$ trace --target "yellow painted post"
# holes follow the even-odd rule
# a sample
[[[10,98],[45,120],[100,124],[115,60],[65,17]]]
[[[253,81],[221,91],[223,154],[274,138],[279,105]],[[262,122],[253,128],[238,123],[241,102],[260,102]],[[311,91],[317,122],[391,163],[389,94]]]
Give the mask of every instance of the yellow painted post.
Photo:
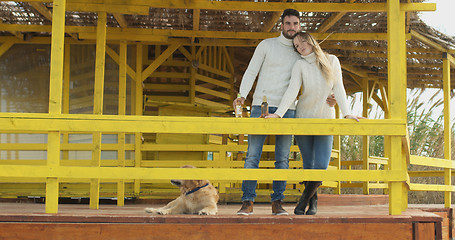
[[[126,111],[126,77],[127,55],[127,41],[120,41],[119,68],[119,82],[118,111],[118,115],[125,115]],[[125,167],[125,133],[123,132],[118,134],[118,149],[117,153],[118,157],[118,167]],[[117,183],[117,206],[124,206],[125,190],[125,183],[124,179],[120,179]]]
[[[95,76],[94,103],[93,113],[101,115],[103,112],[103,106],[104,84],[105,63],[106,45],[106,12],[98,12],[97,28],[96,49]]]
[[[94,132],[92,136],[92,142],[93,146],[92,153],[92,157],[91,166],[95,168],[100,167],[101,151],[101,140],[102,136],[101,132]],[[100,179],[98,178],[93,178],[91,179],[90,180],[90,201],[89,205],[90,209],[98,209],[99,207],[99,197],[100,183]]]
[[[338,158],[334,159],[335,163],[334,165],[336,166],[339,171],[341,168],[341,136],[339,135],[334,135],[333,144],[333,149],[338,151]],[[341,194],[341,188],[342,190],[341,181],[337,181],[337,187],[333,189],[333,192],[336,194]],[[340,111],[338,105],[335,106],[336,119],[339,119],[340,117]]]
[[[53,0],[53,16],[52,29],[51,52],[50,80],[49,101],[49,114],[61,114],[62,108],[62,89],[64,50],[65,17],[66,2],[65,0]],[[45,209],[46,213],[58,213],[59,181],[57,177],[51,176],[46,177],[46,201]],[[50,168],[55,167],[60,165],[60,132],[48,132],[47,162],[47,166]]]
[[[381,84],[379,84],[379,89],[381,93],[382,100],[382,104],[384,107],[384,119],[389,119],[389,106],[387,89]],[[384,157],[388,159],[390,159],[390,136],[384,136]],[[383,191],[384,194],[388,194],[389,193],[388,188],[385,188]],[[385,166],[384,167],[385,170],[390,170],[390,166],[389,164]]]
[[[193,44],[191,47],[192,60],[191,58],[192,65],[190,71],[191,75],[189,83],[190,83],[190,91],[189,89],[190,102],[191,104],[195,104],[195,86],[196,78],[197,68],[199,64],[199,60],[196,55],[196,48]]]
[[[137,43],[136,54],[136,76],[134,88],[135,88],[135,96],[133,100],[135,103],[133,111],[134,115],[138,115],[138,116],[142,115],[142,107],[143,93],[142,78],[143,56],[143,46],[141,43]],[[142,134],[139,132],[135,132],[135,158],[134,163],[135,167],[141,167],[142,155],[141,147],[142,143]],[[140,187],[141,181],[138,179],[134,179],[134,195],[139,197],[140,191]]]
[[[450,75],[450,62],[448,58],[448,53],[443,53],[443,81],[444,103],[444,159],[451,160],[451,136],[452,130],[451,132],[450,115]],[[444,185],[452,185],[451,181],[452,177],[452,168],[444,168]],[[451,208],[451,191],[446,191],[444,201],[445,199],[445,208]]]
[[[235,52],[231,47],[228,52],[228,50],[227,47],[222,48],[224,49],[226,61],[227,68],[228,70],[232,75],[229,80],[229,81],[231,85],[230,91],[230,95],[234,98],[236,98],[236,91],[234,87],[235,81],[235,69],[233,66],[233,59],[235,59],[234,55],[235,53]]]
[[[405,27],[405,12],[400,10],[400,0],[387,0],[387,20],[388,66],[388,90],[390,105],[390,111],[389,118],[394,119],[406,119],[406,66],[406,50]],[[407,196],[407,190],[404,186],[404,182],[389,182],[389,213],[392,215],[398,215],[407,207],[407,203],[405,195]],[[389,164],[391,170],[400,171],[406,171],[406,162],[402,154],[401,136],[392,136],[390,139],[390,155]]]
[[[118,136],[118,146],[119,144],[118,151],[118,167],[125,167],[125,133],[119,133]],[[125,181],[124,179],[120,179],[117,183],[117,205],[120,206],[124,206],[125,192]]]
[[[214,165],[222,168],[226,168],[228,166],[228,162],[229,160],[227,157],[227,152],[224,150],[219,150],[218,153],[219,153],[217,158],[214,158],[213,160],[215,164]],[[218,181],[218,185],[219,193],[224,194],[226,193],[226,181]],[[227,146],[228,144],[228,136],[230,135],[224,134],[223,133],[222,140],[222,145],[220,146]]]
[[[71,45],[69,44],[65,44],[64,53],[64,62],[63,93],[63,110],[62,110],[64,114],[69,114],[69,107],[70,77],[70,49]],[[68,144],[69,142],[69,136],[68,132],[64,132],[66,133],[62,133],[62,140],[64,144]],[[64,160],[68,160],[69,158],[69,152],[70,151],[66,150],[62,152],[62,159]]]
[[[97,28],[96,47],[95,74],[94,100],[93,113],[97,115],[103,115],[104,82],[104,78],[106,43],[106,24],[107,12],[98,12]],[[101,154],[102,132],[94,132],[92,141],[93,145],[92,156],[92,167],[101,167]],[[99,202],[100,178],[94,178],[90,180],[90,209],[99,209]]]
[[[46,178],[46,189],[45,212],[48,213],[58,213],[59,186],[59,181],[57,177],[50,176]],[[58,167],[60,164],[60,132],[49,132],[48,135],[47,159],[47,165],[49,168]]]
[[[6,98],[6,112],[11,112],[11,100],[8,98]],[[8,133],[6,135],[6,143],[12,143],[11,138],[12,134]],[[8,150],[6,154],[6,158],[9,160],[11,160],[11,155],[12,151]]]
[[[217,59],[218,63],[217,61],[217,68],[220,70],[225,70],[223,69],[222,68],[222,62],[223,64],[222,57],[222,48],[224,47],[217,47],[218,58]]]
[[[362,116],[364,117],[368,117],[368,106],[370,97],[369,94],[369,82],[367,78],[361,78],[362,82],[363,100],[363,111]],[[362,143],[363,143],[362,147],[363,163],[363,169],[365,170],[369,170],[369,162],[370,164],[369,157],[369,136],[363,136],[362,139]],[[369,185],[369,181],[367,181],[363,183],[363,194],[368,195],[370,189]]]

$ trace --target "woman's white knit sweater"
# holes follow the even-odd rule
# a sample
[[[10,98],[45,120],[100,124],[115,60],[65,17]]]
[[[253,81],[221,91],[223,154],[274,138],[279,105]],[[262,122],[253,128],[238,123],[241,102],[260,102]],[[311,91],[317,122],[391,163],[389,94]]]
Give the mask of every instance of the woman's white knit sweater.
[[[269,106],[277,107],[280,103],[283,96],[288,87],[292,69],[295,63],[300,57],[293,48],[293,43],[291,39],[287,39],[281,34],[279,37],[275,38],[266,39],[260,42],[256,48],[248,67],[243,76],[239,91],[242,97],[246,98],[248,95],[257,77],[258,79],[253,98],[252,105],[261,105],[264,94],[267,98]],[[287,107],[294,110],[295,108],[294,102]]]
[[[316,63],[316,56],[314,52],[306,56],[300,56],[303,58],[296,62],[293,68],[289,86],[283,97],[281,102],[276,112],[275,113],[281,117],[282,117],[289,107],[293,105],[300,89],[302,86],[302,93],[299,98],[296,108],[296,118],[321,118],[330,119],[335,118],[335,112],[334,107],[330,107],[326,102],[327,97],[333,92],[338,105],[344,116],[349,115],[349,109],[346,97],[346,93],[342,81],[342,73],[340,63],[337,57],[333,55],[328,55],[329,60],[333,68],[334,80],[329,84],[325,79],[320,68]]]

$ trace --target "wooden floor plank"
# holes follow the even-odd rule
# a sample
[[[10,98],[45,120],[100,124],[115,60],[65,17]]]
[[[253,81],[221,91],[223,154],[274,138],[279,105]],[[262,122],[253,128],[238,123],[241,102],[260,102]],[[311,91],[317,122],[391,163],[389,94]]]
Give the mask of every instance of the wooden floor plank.
[[[387,240],[392,239],[397,240],[412,239],[412,223],[403,223],[399,224],[395,223],[384,224],[366,223],[352,224],[344,223],[334,224],[330,223],[312,224],[278,224],[271,222],[262,224],[141,224],[91,224],[59,223],[55,224],[49,223],[0,223],[0,239],[23,239],[27,240],[54,239],[107,239],[111,240],[120,239],[158,239],[162,240],[171,239],[199,240],[204,239],[230,240],[235,239],[237,240],[246,239],[252,240],[257,239],[334,239],[368,239]]]
[[[182,215],[161,216],[145,213],[144,208],[149,207],[159,207],[165,204],[128,204],[122,207],[111,204],[101,204],[98,210],[90,209],[88,204],[59,204],[59,214],[45,214],[45,205],[41,203],[26,203],[0,202],[0,239],[104,239],[108,240],[121,239],[182,239],[186,240],[199,239],[224,239],[231,240],[236,239],[271,239],[276,238],[281,240],[292,239],[420,239],[435,238],[435,230],[439,231],[436,236],[440,238],[442,224],[444,215],[439,215],[412,206],[401,215],[395,216],[388,215],[388,205],[320,206],[317,216],[299,216],[292,214],[295,204],[285,204],[284,208],[291,214],[288,216],[275,216],[271,214],[271,204],[254,204],[254,215],[248,216],[236,216],[236,211],[240,208],[240,204],[219,205],[219,214],[214,216]],[[435,212],[438,207],[428,208]]]

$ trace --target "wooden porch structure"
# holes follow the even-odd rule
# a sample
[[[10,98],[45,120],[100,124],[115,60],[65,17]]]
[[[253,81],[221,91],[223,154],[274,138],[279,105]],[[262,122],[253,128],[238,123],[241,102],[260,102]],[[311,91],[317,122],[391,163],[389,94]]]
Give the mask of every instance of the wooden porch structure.
[[[359,182],[367,195],[370,188],[383,188],[389,191],[389,215],[399,215],[408,208],[408,191],[445,191],[445,208],[451,208],[452,172],[450,108],[451,70],[455,63],[450,46],[440,39],[435,41],[411,27],[423,27],[415,24],[415,11],[435,11],[436,4],[408,0],[370,1],[321,1],[317,3],[304,1],[288,2],[284,1],[268,2],[195,0],[191,1],[117,0],[92,1],[78,0],[56,0],[52,1],[3,2],[3,4],[26,7],[29,18],[38,12],[43,24],[38,24],[29,19],[31,24],[20,24],[20,17],[4,17],[5,21],[0,25],[1,37],[0,53],[5,54],[13,45],[38,44],[51,44],[48,112],[42,113],[0,112],[0,132],[7,134],[45,134],[47,139],[44,143],[15,143],[8,141],[0,143],[1,151],[46,151],[46,160],[17,160],[10,154],[0,161],[0,197],[44,195],[46,199],[46,213],[58,213],[58,198],[71,196],[66,190],[68,186],[89,185],[89,194],[84,189],[79,194],[90,198],[90,209],[98,209],[102,183],[109,183],[122,207],[125,196],[141,198],[146,191],[144,183],[159,192],[160,187],[153,184],[162,184],[173,178],[198,179],[209,179],[217,184],[221,194],[242,180],[257,180],[265,184],[275,180],[286,180],[291,184],[311,180],[322,180],[339,193],[343,182]],[[386,114],[385,120],[363,120],[359,123],[344,119],[264,119],[232,118],[231,103],[242,74],[241,68],[249,61],[248,51],[234,53],[234,49],[255,46],[259,40],[278,35],[279,15],[285,8],[295,8],[303,13],[303,26],[321,40],[327,38],[326,48],[334,52],[344,51],[342,61],[347,90],[351,92],[364,91],[364,113],[371,99],[379,103]],[[246,151],[246,145],[242,144],[245,134],[350,135],[369,136],[385,136],[385,158],[369,157],[366,144],[361,170],[343,170],[339,155],[340,138],[336,139],[332,167],[328,170],[302,170],[299,161],[291,161],[291,170],[264,169],[273,166],[272,161],[262,163],[262,169],[242,169],[242,152]],[[445,159],[432,159],[409,155],[406,122],[406,85],[426,87],[442,87],[444,92]],[[74,60],[71,54],[84,55],[82,50],[76,53],[70,49],[90,44],[96,53],[92,78],[93,88],[74,93],[75,80],[71,79],[71,61],[84,62],[84,58]],[[445,185],[422,185],[409,182],[408,164],[438,167],[445,169],[431,174],[444,175]],[[108,105],[106,77],[106,54],[118,65],[118,100],[116,114],[105,114]],[[376,17],[376,24],[366,28],[344,29],[340,18],[355,19],[357,23]],[[70,159],[69,151],[85,151],[91,152],[91,158],[86,161]],[[72,111],[72,95],[93,103],[87,112],[86,105]],[[90,135],[91,143],[71,143],[70,136],[80,134]],[[102,160],[102,151],[114,151],[117,159]],[[423,69],[407,72],[411,59]],[[116,142],[109,144],[102,141],[106,135],[115,135]],[[178,169],[182,164],[192,164],[201,167],[196,169]],[[237,140],[230,143],[227,136],[236,134]],[[155,23],[157,13],[166,21]],[[382,165],[384,168],[370,169],[370,164]],[[212,18],[213,26],[207,24],[211,15],[220,18]],[[247,27],[238,24],[238,19],[247,23]],[[133,49],[134,57],[128,57],[129,49]],[[273,146],[266,146],[266,151],[273,152]],[[439,71],[430,76],[424,71]],[[361,58],[361,67],[353,64]],[[231,152],[236,153],[235,159],[227,154]],[[207,156],[207,152],[213,153],[212,159]],[[88,90],[94,93],[87,97]]]

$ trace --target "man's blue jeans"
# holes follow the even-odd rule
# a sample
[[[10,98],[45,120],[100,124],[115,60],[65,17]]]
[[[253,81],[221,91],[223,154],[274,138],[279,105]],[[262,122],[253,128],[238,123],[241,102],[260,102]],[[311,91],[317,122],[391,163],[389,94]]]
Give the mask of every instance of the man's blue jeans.
[[[299,135],[295,135],[296,142],[299,147],[301,153],[303,164],[303,169],[327,169],[329,164],[332,150],[333,140],[333,136],[313,136]]]
[[[244,168],[251,169],[258,169],[263,147],[267,135],[248,135],[248,150],[245,161]],[[276,135],[275,148],[275,169],[289,169],[289,157],[290,147],[292,143],[292,135]],[[253,180],[245,180],[242,184],[242,190],[243,192],[242,201],[254,201],[256,194],[256,189],[257,181]],[[271,201],[281,200],[284,199],[284,193],[286,186],[286,181],[273,181],[273,192],[271,195]],[[250,118],[258,118],[261,114],[261,106],[252,106]],[[288,110],[282,118],[295,118],[295,110]],[[269,107],[269,113],[274,113],[277,109],[277,107]]]

